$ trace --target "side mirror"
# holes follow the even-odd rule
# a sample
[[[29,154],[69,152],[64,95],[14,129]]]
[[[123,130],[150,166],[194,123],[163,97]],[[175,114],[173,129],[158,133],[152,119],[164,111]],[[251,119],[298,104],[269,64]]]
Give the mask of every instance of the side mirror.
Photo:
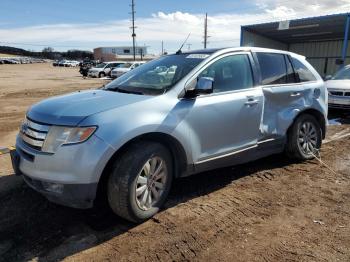
[[[196,85],[194,90],[196,95],[203,94],[208,94],[213,93],[213,87],[214,79],[210,77],[202,77],[200,78],[199,78]]]
[[[326,76],[325,76],[324,80],[326,81],[331,79],[332,77],[332,75],[328,75]]]

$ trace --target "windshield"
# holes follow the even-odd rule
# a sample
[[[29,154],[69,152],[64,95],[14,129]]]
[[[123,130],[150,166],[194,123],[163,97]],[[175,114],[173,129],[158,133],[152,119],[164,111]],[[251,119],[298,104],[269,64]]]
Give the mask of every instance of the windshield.
[[[168,90],[184,77],[195,67],[207,57],[210,55],[206,54],[178,54],[176,55],[172,55],[164,56],[156,60],[151,61],[130,71],[108,84],[105,88],[106,90],[117,91],[124,90],[122,91],[135,92],[153,95],[162,94]]]
[[[101,63],[97,65],[96,64],[96,68],[104,68],[106,65],[106,63]]]
[[[346,67],[348,68],[344,68],[340,70],[334,75],[332,79],[335,80],[350,80],[350,67]]]
[[[132,64],[130,63],[126,63],[122,64],[118,67],[121,68],[127,68],[131,67]]]

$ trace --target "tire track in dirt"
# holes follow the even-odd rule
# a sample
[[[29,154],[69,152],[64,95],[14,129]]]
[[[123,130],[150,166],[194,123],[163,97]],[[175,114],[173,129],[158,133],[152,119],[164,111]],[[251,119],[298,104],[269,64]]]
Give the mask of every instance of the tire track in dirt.
[[[98,261],[102,260],[135,261],[219,261],[326,261],[338,259],[344,261],[350,261],[350,191],[350,169],[342,168],[334,175],[314,160],[301,163],[293,162],[282,156],[272,156],[267,158],[240,166],[212,171],[176,181],[164,210],[149,221],[137,226],[100,211],[82,211],[59,207],[48,202],[23,184],[1,194],[0,209],[0,247],[4,240],[12,243],[11,248],[0,257],[0,261],[19,261],[35,259],[45,261],[55,261],[65,259],[72,261]],[[350,152],[350,140],[330,142],[321,150],[321,158],[333,168],[348,160]],[[325,225],[316,224],[313,220],[321,220]],[[86,243],[79,242],[86,237],[90,241]]]
[[[291,183],[295,180],[326,179],[335,180],[322,166],[306,163],[291,163],[287,166],[267,171],[263,170],[255,173],[248,167],[242,166],[243,173],[247,170],[253,174],[240,180],[236,180],[217,191],[202,192],[201,196],[191,199],[184,204],[171,208],[156,216],[156,224],[152,226],[152,222],[147,222],[148,226],[144,229],[143,225],[139,230],[143,230],[142,239],[132,234],[128,238],[136,242],[151,241],[150,237],[154,234],[160,237],[162,245],[155,247],[151,245],[143,246],[144,252],[151,255],[141,256],[141,260],[199,261],[203,259],[249,261],[308,261],[312,260],[319,261],[326,261],[337,252],[343,258],[349,258],[349,253],[335,251],[333,247],[328,246],[328,242],[320,243],[318,237],[310,235],[310,231],[304,232],[310,239],[307,245],[299,242],[303,239],[303,233],[296,231],[291,232],[291,236],[298,237],[297,241],[291,239],[289,243],[274,240],[278,235],[266,238],[266,236],[251,233],[248,227],[263,227],[272,220],[279,219],[281,212],[294,211],[302,205],[308,206],[313,205],[293,198],[293,192],[285,189],[294,189],[298,194],[303,193],[306,187],[299,188],[292,185],[285,184],[280,180],[292,175]],[[132,250],[124,247],[121,240],[113,239],[111,243],[122,251],[124,261],[131,261],[136,258],[131,254]],[[224,251],[223,241],[230,243],[230,247],[245,245],[252,247],[249,251],[233,253]],[[331,202],[335,201],[339,204],[339,194],[334,193],[326,198],[322,193],[319,198],[325,200],[327,211],[335,208]],[[255,238],[257,248],[251,246],[249,237]],[[115,258],[112,254],[99,256],[99,258]],[[328,248],[319,252],[318,244]],[[289,233],[287,231],[282,239],[287,238]],[[329,154],[324,154],[325,159],[330,158]],[[349,245],[344,248],[344,241],[342,247],[349,251]],[[341,211],[342,215],[346,215],[348,211]],[[321,230],[320,235],[329,234]],[[272,201],[271,195],[279,201]],[[323,185],[318,188],[329,188]],[[214,251],[214,256],[208,250]],[[304,223],[312,223],[310,216],[310,221]],[[261,242],[262,238],[266,243]],[[218,171],[219,175],[223,171]],[[212,177],[208,177],[210,182]],[[302,230],[307,230],[305,226]]]

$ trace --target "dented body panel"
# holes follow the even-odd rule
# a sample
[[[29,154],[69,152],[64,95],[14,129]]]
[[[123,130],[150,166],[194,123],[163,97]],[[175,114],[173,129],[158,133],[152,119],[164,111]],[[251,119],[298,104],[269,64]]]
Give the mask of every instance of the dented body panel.
[[[39,151],[25,143],[19,135],[17,139],[17,149],[19,156],[19,170],[35,183],[42,181],[49,183],[85,185],[90,184],[89,190],[95,190],[107,165],[129,142],[150,134],[156,134],[157,138],[170,137],[180,149],[182,155],[174,157],[183,159],[187,168],[182,170],[179,177],[219,167],[242,163],[283,151],[288,129],[302,112],[313,110],[323,118],[320,124],[325,125],[327,117],[327,96],[322,79],[314,69],[300,56],[289,52],[267,49],[242,47],[198,52],[207,54],[205,59],[196,66],[169,90],[159,95],[151,95],[129,94],[100,90],[79,92],[46,100],[28,110],[27,116],[31,121],[48,127],[57,125],[62,126],[79,127],[98,126],[96,132],[86,142],[59,147],[56,153],[50,154]],[[192,97],[186,97],[186,92],[198,78],[200,73],[215,62],[225,57],[244,54],[249,58],[253,80],[250,88],[208,94]],[[316,81],[301,82],[290,84],[262,85],[259,64],[254,57],[254,52],[264,52],[281,54],[296,57],[315,75]],[[96,191],[88,193],[86,197],[82,196],[80,200],[86,208],[92,204]],[[55,194],[55,199],[66,199],[66,197]]]

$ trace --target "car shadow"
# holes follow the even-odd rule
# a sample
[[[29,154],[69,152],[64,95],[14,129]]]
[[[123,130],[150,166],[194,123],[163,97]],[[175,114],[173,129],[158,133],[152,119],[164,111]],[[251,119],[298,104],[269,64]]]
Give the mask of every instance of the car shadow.
[[[350,124],[350,110],[343,110],[329,109],[328,116],[328,120],[337,119],[337,123],[338,122],[341,124]]]
[[[23,183],[5,194],[0,194],[1,198],[0,205],[0,261],[19,261],[36,259],[38,261],[57,261],[95,246],[120,235],[137,226],[114,215],[109,208],[97,208],[86,210],[73,209],[52,204]],[[224,168],[191,176],[174,181],[167,203],[162,211],[179,204],[210,193],[226,186],[236,180],[263,170],[269,170],[289,165],[293,162],[282,155],[274,155],[263,159],[234,167]],[[0,185],[13,177],[11,176],[0,177]]]

